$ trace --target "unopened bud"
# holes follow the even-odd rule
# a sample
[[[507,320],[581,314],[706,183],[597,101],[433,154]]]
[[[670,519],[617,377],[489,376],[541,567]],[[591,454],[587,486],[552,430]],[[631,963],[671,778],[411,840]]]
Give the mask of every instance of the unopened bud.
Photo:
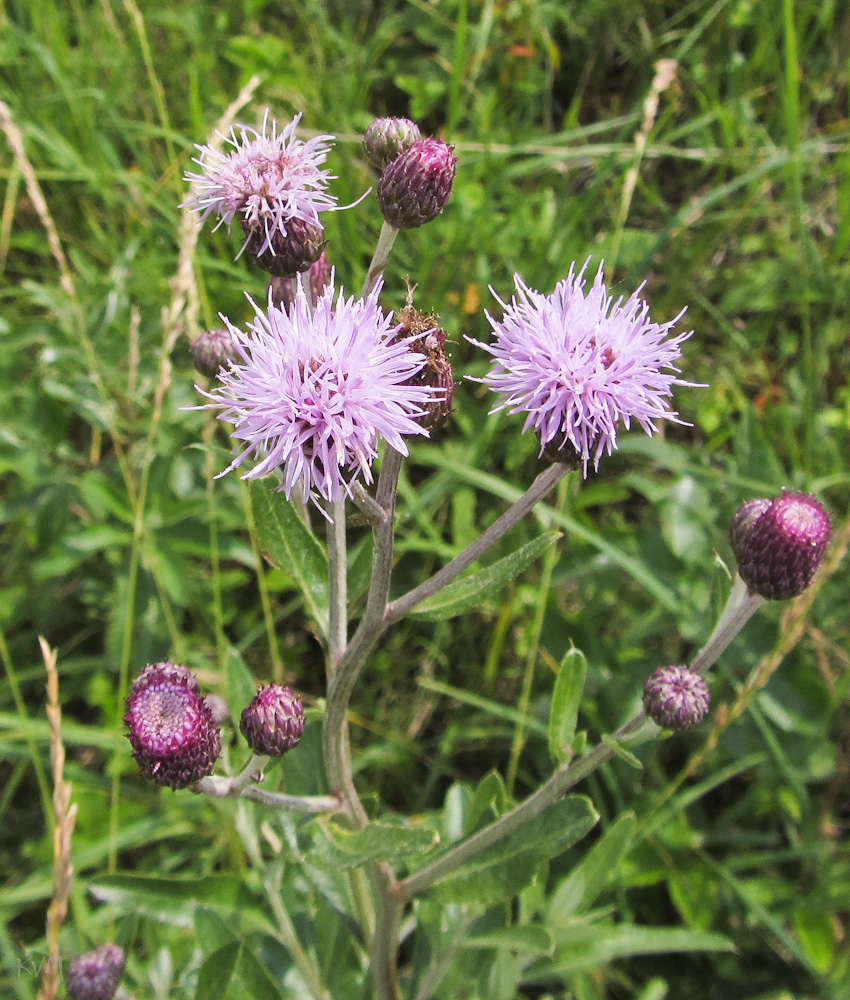
[[[286,220],[286,236],[278,229],[267,232],[261,227],[251,227],[243,218],[243,231],[246,237],[245,249],[258,265],[274,277],[292,276],[307,270],[318,260],[325,246],[324,230],[321,225],[296,218]]]
[[[143,775],[157,784],[175,789],[187,788],[212,772],[221,748],[220,736],[209,705],[200,693],[196,679],[185,667],[166,662],[147,666],[131,686],[124,721],[129,728],[128,738],[133,749],[133,755]]]
[[[830,533],[830,518],[814,496],[783,490],[781,496],[770,499],[754,499],[746,502],[735,512],[730,527],[730,541],[738,566],[738,573],[751,592],[767,599],[782,600],[797,596],[807,588],[823,558]]]
[[[191,351],[194,365],[197,371],[206,376],[211,378],[217,375],[221,367],[225,367],[228,361],[234,357],[234,338],[230,331],[224,328],[220,328],[201,333],[192,344]]]
[[[112,1000],[120,983],[125,965],[125,953],[118,945],[108,944],[72,959],[65,974],[65,986],[69,1000]]]
[[[297,745],[304,731],[304,716],[301,700],[290,688],[274,683],[260,688],[254,699],[241,713],[240,729],[254,754],[273,757],[281,756]]]
[[[456,170],[457,159],[453,153],[453,147],[436,138],[425,138],[413,143],[409,148],[385,167],[379,181],[377,195],[382,212],[387,222],[397,229],[413,229],[431,221],[443,211],[450,197]]]
[[[680,730],[692,726],[701,721],[708,711],[710,698],[706,683],[700,675],[685,667],[672,665],[658,668],[646,682],[643,695],[644,712],[658,725],[667,729]]]
[[[404,118],[387,117],[375,119],[367,128],[363,140],[364,150],[371,165],[381,171],[391,162],[398,157],[415,142],[421,139],[421,133],[416,123]]]
[[[309,285],[312,305],[314,306],[324,290],[330,279],[330,267],[326,252],[322,251],[321,256],[309,267]],[[294,302],[298,277],[273,277],[270,285],[272,293],[272,302],[275,306],[286,309]]]

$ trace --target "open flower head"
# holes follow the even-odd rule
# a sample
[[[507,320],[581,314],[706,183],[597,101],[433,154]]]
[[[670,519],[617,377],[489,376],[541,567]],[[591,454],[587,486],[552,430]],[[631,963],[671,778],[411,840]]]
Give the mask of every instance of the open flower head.
[[[527,287],[517,275],[515,281],[517,292],[508,306],[499,300],[505,312],[500,322],[487,315],[496,337],[493,345],[479,345],[494,356],[493,367],[483,381],[502,397],[495,410],[508,409],[511,414],[527,412],[524,430],[533,429],[541,439],[541,453],[558,454],[558,460],[583,465],[585,476],[590,462],[597,468],[602,453],[611,454],[617,445],[617,427],[621,423],[628,429],[633,419],[650,435],[657,431],[656,421],[664,417],[681,422],[668,405],[674,385],[694,385],[678,378],[674,362],[681,356],[681,343],[692,334],[667,335],[680,316],[664,325],[650,321],[647,304],[639,298],[640,287],[626,302],[612,300],[603,281],[602,265],[589,291],[585,293],[585,267],[576,275],[575,264],[549,297]]]
[[[300,285],[290,307],[254,308],[257,316],[244,333],[231,327],[237,339],[236,354],[210,393],[198,388],[211,401],[206,407],[222,409],[220,418],[234,424],[232,438],[246,445],[222,475],[252,459],[260,459],[242,478],[256,479],[280,468],[283,479],[281,488],[288,498],[297,489],[303,499],[335,501],[350,491],[350,484],[359,474],[369,483],[380,439],[407,455],[406,435],[427,433],[416,420],[439,390],[407,383],[426,363],[425,356],[409,349],[408,340],[399,336],[399,328],[378,304],[380,284],[364,299],[345,298],[342,289],[335,300],[333,275],[313,309]]]
[[[237,125],[224,140],[233,149],[221,151],[207,145],[199,145],[200,156],[195,159],[202,172],[186,172],[185,179],[193,186],[193,196],[182,206],[200,212],[203,221],[211,214],[219,216],[218,226],[230,223],[238,215],[255,254],[274,253],[273,239],[286,239],[295,219],[313,229],[322,230],[319,212],[336,208],[336,199],[325,190],[332,175],[323,167],[333,136],[321,135],[302,142],[294,134],[301,117],[300,113],[279,131],[276,122],[272,119],[270,130],[267,110],[261,132],[247,125]]]

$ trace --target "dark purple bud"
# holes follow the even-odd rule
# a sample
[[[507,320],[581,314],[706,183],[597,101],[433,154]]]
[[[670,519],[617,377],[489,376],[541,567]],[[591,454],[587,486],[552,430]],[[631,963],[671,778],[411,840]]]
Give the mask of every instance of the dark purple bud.
[[[320,256],[309,268],[309,283],[312,305],[314,306],[324,290],[330,279],[330,267],[326,252],[323,250]],[[272,295],[272,301],[275,306],[287,309],[294,302],[298,277],[273,277],[270,284]]]
[[[382,212],[387,222],[397,229],[412,229],[431,221],[441,213],[449,200],[455,175],[457,160],[453,153],[453,147],[436,138],[425,138],[413,143],[408,149],[384,168],[379,181],[377,195]]]
[[[751,592],[767,599],[782,600],[797,596],[807,588],[822,560],[830,534],[830,518],[814,496],[783,490],[780,496],[772,499],[755,499],[745,502],[734,514],[730,528],[730,541],[738,566],[738,573]]]
[[[307,270],[319,259],[325,246],[324,230],[321,225],[296,218],[286,220],[286,236],[277,229],[268,234],[262,227],[250,227],[243,218],[243,231],[246,237],[246,250],[258,265],[274,277],[290,277]]]
[[[112,1000],[118,988],[125,966],[125,953],[118,945],[108,944],[72,959],[65,974],[65,986],[69,1000]]]
[[[233,334],[227,329],[219,328],[199,334],[191,347],[191,351],[194,365],[197,371],[210,378],[217,376],[220,368],[226,366],[228,361],[235,357]]]
[[[212,772],[221,749],[220,736],[209,705],[200,693],[197,681],[185,667],[166,662],[147,666],[131,686],[124,720],[129,729],[128,738],[133,749],[133,755],[143,775],[158,784],[176,789],[187,788]]]
[[[705,681],[700,675],[685,667],[672,665],[658,668],[646,682],[643,695],[644,712],[658,725],[667,729],[680,730],[695,725],[706,715],[709,707],[709,692]]]
[[[258,693],[250,704],[242,711],[240,728],[254,754],[273,757],[281,756],[297,745],[304,731],[304,714],[300,698],[288,687],[273,683],[259,688]]]
[[[375,119],[367,128],[363,140],[364,150],[371,165],[381,171],[391,162],[398,157],[415,142],[421,139],[421,133],[416,123],[404,118],[387,117]]]

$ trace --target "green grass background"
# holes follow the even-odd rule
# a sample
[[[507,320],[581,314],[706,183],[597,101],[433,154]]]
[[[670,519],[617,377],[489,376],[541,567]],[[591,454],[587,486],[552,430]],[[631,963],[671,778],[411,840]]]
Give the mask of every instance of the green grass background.
[[[263,563],[246,522],[247,493],[236,477],[210,478],[227,464],[228,438],[199,412],[187,341],[223,313],[239,324],[249,315],[243,293],[264,297],[263,277],[236,256],[240,234],[204,227],[192,262],[194,289],[178,340],[168,343],[184,183],[192,153],[253,73],[262,79],[240,120],[256,123],[267,105],[280,121],[302,110],[304,128],[340,137],[330,159],[342,205],[376,182],[357,138],[376,114],[406,115],[457,146],[459,169],[450,207],[435,223],[400,236],[387,276],[386,302],[401,305],[406,274],[418,285],[417,304],[440,312],[458,377],[484,373],[487,359],[463,337],[488,338],[484,309],[510,294],[513,273],[547,294],[574,261],[605,259],[610,287],[626,296],[643,281],[654,319],[665,322],[687,305],[683,376],[708,388],[679,390],[675,405],[691,426],[667,426],[663,440],[624,434],[620,451],[584,482],[571,476],[540,520],[566,528],[556,550],[479,611],[446,623],[406,622],[386,637],[353,699],[359,786],[392,810],[416,814],[439,808],[450,789],[499,769],[519,797],[548,775],[545,724],[555,665],[572,642],[588,656],[588,683],[579,724],[595,738],[622,721],[654,666],[683,660],[707,635],[729,553],[725,527],[738,502],[788,486],[818,492],[840,526],[848,511],[850,215],[850,6],[837,0],[407,2],[7,0],[0,7],[0,93],[18,126],[68,263],[63,282],[27,182],[0,138],[0,371],[0,622],[0,989],[5,997],[34,998],[37,984],[16,963],[42,946],[52,864],[44,679],[37,635],[58,649],[70,779],[80,808],[73,848],[77,879],[62,942],[66,955],[104,941],[115,914],[88,894],[88,880],[107,871],[251,877],[232,808],[144,785],[120,736],[120,692],[145,663],[168,657],[193,667],[210,689],[233,694],[234,661],[262,680],[283,669],[312,702],[323,694],[322,659],[294,581]],[[642,752],[643,772],[617,761],[585,784],[607,826],[625,809],[637,812],[639,836],[599,898],[621,920],[726,933],[736,953],[631,958],[600,964],[546,988],[554,998],[837,998],[850,992],[850,948],[843,927],[850,913],[848,587],[843,567],[821,589],[804,633],[748,712],[710,741],[694,774],[678,784],[685,763],[710,740],[711,724]],[[536,444],[472,382],[460,383],[450,428],[414,449],[401,481],[398,592],[463,548],[537,472]],[[120,924],[133,949],[127,981],[137,997],[192,996],[192,935],[176,921],[140,917]],[[361,282],[381,221],[375,198],[328,218],[329,256],[351,291]],[[768,607],[722,658],[712,690],[715,707],[734,700],[738,683],[776,645],[782,608]],[[635,144],[659,58],[677,61],[642,154]],[[515,530],[495,555],[503,555],[541,530],[531,522]],[[554,863],[547,888],[558,886],[574,856]],[[503,996],[542,997],[541,987],[518,985]]]

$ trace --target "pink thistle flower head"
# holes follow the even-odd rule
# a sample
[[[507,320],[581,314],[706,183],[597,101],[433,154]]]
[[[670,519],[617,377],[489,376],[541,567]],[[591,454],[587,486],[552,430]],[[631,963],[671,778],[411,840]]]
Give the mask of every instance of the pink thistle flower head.
[[[147,666],[132,684],[126,703],[127,711],[124,719],[129,731],[127,735],[133,749],[133,755],[143,775],[157,784],[170,787],[175,790],[189,787],[212,772],[221,749],[220,734],[209,706],[200,693],[198,682],[187,668],[167,661]]]
[[[628,429],[633,419],[650,435],[657,431],[656,421],[665,417],[682,423],[668,405],[674,385],[694,386],[678,378],[674,363],[681,355],[681,345],[692,333],[667,336],[682,314],[664,325],[650,321],[647,304],[639,298],[640,287],[626,302],[612,300],[603,281],[602,265],[589,291],[585,292],[585,265],[577,275],[574,266],[549,297],[527,287],[517,275],[515,281],[517,292],[509,306],[499,300],[505,311],[500,322],[486,314],[496,336],[493,345],[478,344],[494,356],[493,367],[483,381],[502,397],[495,409],[527,414],[524,430],[533,429],[539,437],[542,451],[567,464],[582,465],[586,476],[590,461],[596,469],[603,452],[612,453],[617,445],[617,427],[621,423]]]
[[[221,151],[207,145],[197,145],[200,155],[195,160],[202,172],[187,172],[184,179],[193,185],[193,196],[181,206],[200,212],[202,221],[212,214],[219,216],[217,227],[230,224],[238,214],[254,257],[275,256],[275,246],[286,246],[305,232],[317,235],[320,243],[323,230],[318,213],[336,208],[336,199],[326,191],[331,172],[323,168],[333,136],[321,135],[303,142],[294,135],[301,116],[297,115],[279,131],[273,119],[270,130],[267,110],[261,131],[246,125],[236,125],[224,141],[233,149]]]
[[[211,401],[204,408],[222,409],[220,418],[233,424],[232,438],[247,445],[221,475],[241,466],[249,458],[261,459],[243,478],[256,480],[280,468],[283,480],[280,488],[288,498],[297,489],[304,501],[335,501],[350,493],[351,482],[360,475],[368,483],[372,481],[371,468],[381,440],[406,456],[406,435],[427,433],[416,420],[439,391],[432,386],[407,384],[426,363],[425,356],[409,349],[390,313],[385,313],[378,303],[380,284],[364,299],[345,298],[341,288],[335,302],[334,275],[312,308],[302,286],[298,287],[294,302],[287,308],[277,307],[270,301],[267,310],[253,304],[257,316],[244,333],[232,327],[237,339],[236,356],[218,376],[219,383],[210,392],[196,388]]]
[[[124,970],[126,958],[123,949],[113,944],[107,944],[95,950],[87,952],[71,960],[65,975],[65,986],[69,1000],[112,1000],[119,986]]]
[[[822,561],[829,538],[831,528],[829,515],[813,495],[784,490],[779,497],[751,499],[737,509],[730,526],[730,541],[738,566],[738,573],[750,591],[766,599],[783,600],[798,596],[808,587]]]
[[[643,695],[643,703],[646,714],[662,728],[679,730],[693,726],[704,718],[709,708],[710,698],[707,684],[700,675],[684,666],[671,665],[658,668],[646,682]]]
[[[297,746],[303,734],[305,723],[301,699],[288,687],[273,683],[259,688],[257,695],[241,714],[240,729],[254,754],[274,757],[280,756]]]

